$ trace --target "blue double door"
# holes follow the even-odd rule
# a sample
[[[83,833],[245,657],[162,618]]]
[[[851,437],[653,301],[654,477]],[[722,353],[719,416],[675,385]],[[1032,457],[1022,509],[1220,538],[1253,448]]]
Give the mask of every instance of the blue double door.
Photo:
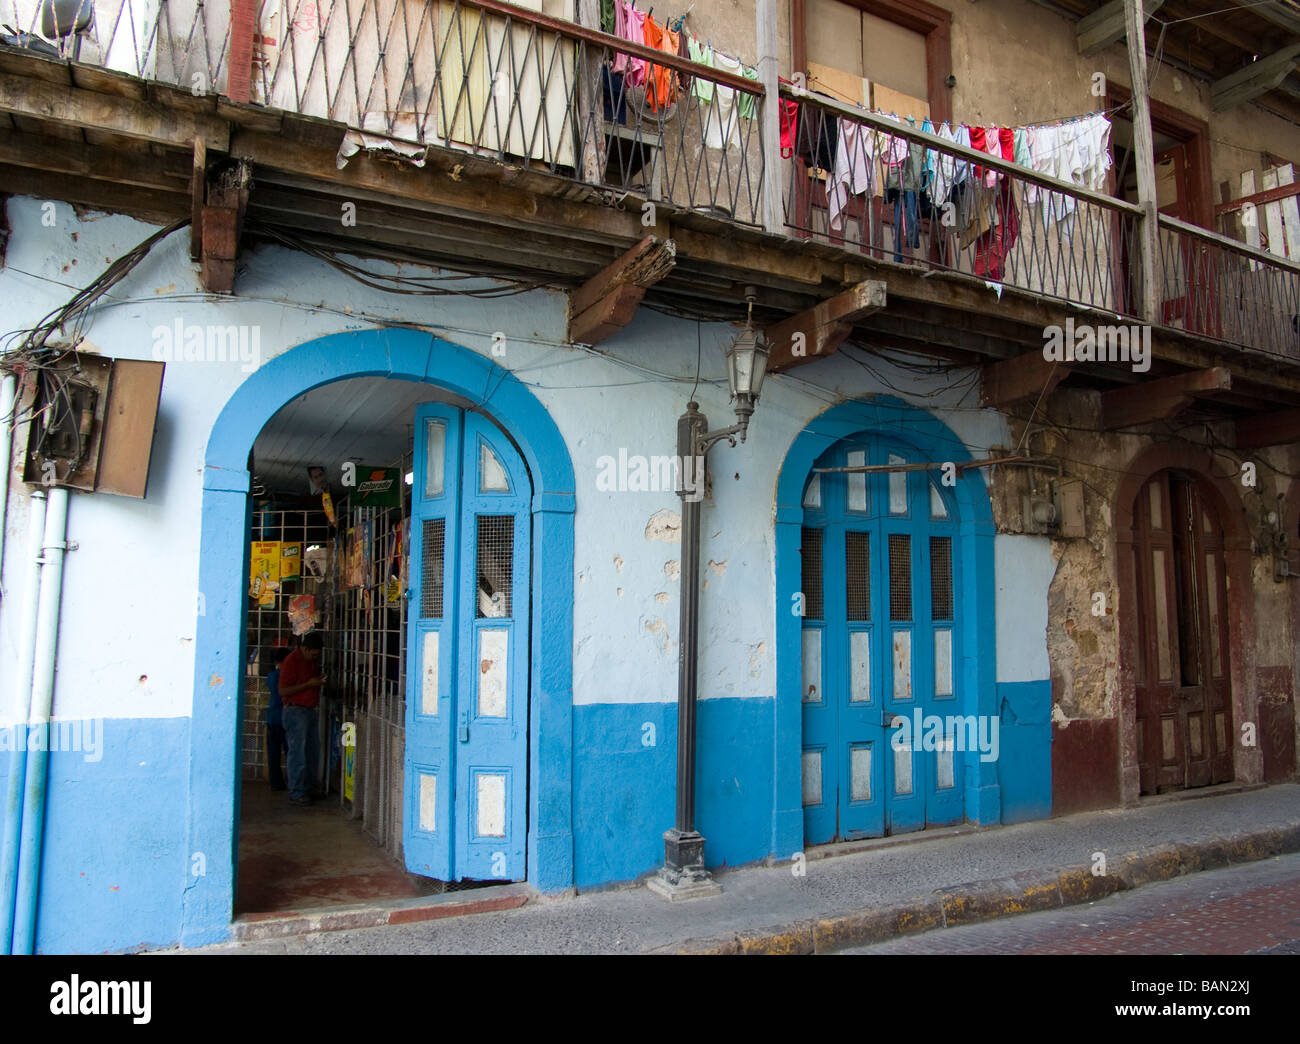
[[[522,458],[506,436],[485,417],[440,403],[417,408],[413,470],[408,604],[404,819],[403,832],[405,863],[409,871],[441,880],[523,880],[526,876],[531,484]]]
[[[801,549],[803,610],[802,781],[806,844],[911,831],[962,820],[963,739],[946,727],[950,718],[960,714],[959,585],[955,501],[941,471],[906,466],[927,463],[902,443],[866,438],[840,441],[817,461],[805,487]],[[867,472],[852,469],[865,467],[891,469]],[[945,724],[936,736],[934,718]]]

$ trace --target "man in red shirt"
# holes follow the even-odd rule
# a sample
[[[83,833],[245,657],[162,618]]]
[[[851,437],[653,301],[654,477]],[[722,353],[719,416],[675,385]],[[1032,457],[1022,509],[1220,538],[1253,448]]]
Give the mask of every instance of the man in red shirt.
[[[313,631],[304,636],[299,647],[292,651],[281,665],[279,687],[283,709],[283,724],[287,746],[288,785],[291,803],[308,807],[312,802],[312,782],[319,763],[319,747],[317,716],[321,687],[326,679],[318,673],[323,640],[319,632]]]

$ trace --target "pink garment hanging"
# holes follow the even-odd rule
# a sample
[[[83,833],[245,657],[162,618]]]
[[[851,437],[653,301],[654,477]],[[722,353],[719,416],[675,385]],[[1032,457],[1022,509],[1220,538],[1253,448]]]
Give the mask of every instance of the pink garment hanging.
[[[627,41],[639,44],[645,44],[644,30],[645,14],[636,10],[634,0],[614,0],[616,16],[615,21],[615,35]],[[614,57],[613,72],[625,72],[624,85],[627,87],[638,86],[644,83],[646,78],[646,62],[642,59],[620,52]]]

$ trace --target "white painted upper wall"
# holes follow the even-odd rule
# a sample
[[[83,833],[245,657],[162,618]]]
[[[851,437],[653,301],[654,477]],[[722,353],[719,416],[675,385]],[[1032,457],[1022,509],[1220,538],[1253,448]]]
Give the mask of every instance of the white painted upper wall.
[[[597,488],[601,456],[673,454],[677,418],[688,401],[702,345],[701,383],[695,395],[715,428],[732,423],[720,347],[733,333],[728,324],[699,325],[642,308],[634,322],[594,353],[564,345],[566,301],[560,293],[541,291],[489,301],[448,297],[411,299],[371,290],[309,258],[274,247],[245,253],[234,298],[215,302],[202,293],[181,231],[155,250],[90,317],[87,348],[115,357],[152,358],[154,328],[175,324],[257,325],[263,362],[299,343],[384,321],[421,324],[488,356],[494,331],[505,334],[507,351],[498,361],[528,385],[551,414],[568,445],[577,481],[574,696],[575,703],[672,701],[676,699],[679,542],[646,536],[652,517],[680,508],[671,492],[606,492]],[[216,416],[247,374],[236,362],[170,362],[166,370],[146,500],[73,494],[68,537],[80,546],[67,556],[55,704],[56,717],[168,717],[191,713],[202,471],[207,440]],[[968,381],[919,376],[873,358],[870,372],[853,359],[837,357],[767,382],[746,443],[734,449],[722,444],[710,453],[714,494],[703,506],[700,697],[770,697],[775,691],[773,497],[784,456],[805,423],[836,402],[872,393],[897,394],[940,415],[976,456],[1008,439],[1002,415],[979,408]],[[56,203],[57,227],[42,227],[40,201],[19,197],[7,203],[12,232],[0,285],[8,327],[30,326],[154,230],[120,215],[77,218],[68,204]],[[27,489],[15,480],[7,522],[0,656],[7,665],[17,660]],[[1046,620],[1046,583],[1018,560],[1000,576]],[[0,671],[0,725],[15,720],[13,669]],[[1000,628],[999,670],[1022,656],[1020,639]],[[1041,624],[1033,666],[1015,669],[1037,679],[1048,676]]]
[[[1042,536],[998,534],[994,542],[996,590],[997,682],[1039,681],[1050,677],[1047,637],[1049,588],[1056,570],[1050,538]]]

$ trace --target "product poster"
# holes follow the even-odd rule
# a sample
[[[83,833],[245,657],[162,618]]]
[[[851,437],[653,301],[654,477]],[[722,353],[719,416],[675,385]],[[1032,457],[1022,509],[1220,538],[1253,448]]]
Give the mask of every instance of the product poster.
[[[357,470],[357,485],[352,495],[352,503],[358,506],[400,508],[401,502],[402,477],[399,468],[365,467],[359,466]]]
[[[286,543],[280,543],[280,581],[301,578],[302,547],[300,543]]]
[[[260,604],[274,604],[276,592],[279,588],[281,561],[281,550],[280,543],[276,541],[256,541],[251,544],[250,579],[250,597],[256,598]]]

